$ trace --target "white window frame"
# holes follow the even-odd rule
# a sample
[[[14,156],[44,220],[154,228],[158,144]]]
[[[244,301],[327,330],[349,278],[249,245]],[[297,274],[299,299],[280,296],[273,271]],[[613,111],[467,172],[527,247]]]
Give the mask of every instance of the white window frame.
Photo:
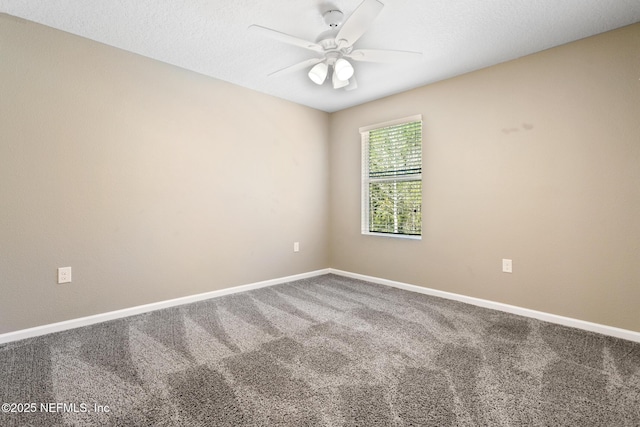
[[[376,124],[358,128],[361,135],[361,165],[362,169],[361,190],[361,235],[369,235],[414,240],[422,240],[422,231],[420,235],[413,235],[394,233],[373,232],[369,230],[369,219],[370,213],[369,188],[371,182],[396,181],[422,181],[422,174],[416,174],[404,177],[370,179],[369,174],[369,132],[378,129],[386,127],[400,125],[413,122],[422,121],[422,114],[417,115],[411,116]],[[423,135],[421,135],[421,142],[423,139]]]

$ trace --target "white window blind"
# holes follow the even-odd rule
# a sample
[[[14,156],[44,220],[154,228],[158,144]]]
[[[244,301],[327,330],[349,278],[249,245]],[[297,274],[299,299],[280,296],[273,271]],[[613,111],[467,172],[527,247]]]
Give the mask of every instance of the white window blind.
[[[422,203],[422,119],[419,115],[399,120],[361,128],[362,144],[362,233],[419,238],[422,233],[421,207]]]

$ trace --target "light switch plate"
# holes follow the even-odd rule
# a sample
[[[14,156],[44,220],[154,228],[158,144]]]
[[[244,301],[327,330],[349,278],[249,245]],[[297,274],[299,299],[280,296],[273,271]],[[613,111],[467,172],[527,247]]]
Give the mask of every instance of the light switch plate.
[[[510,259],[502,259],[502,272],[508,273],[512,273],[512,260]]]

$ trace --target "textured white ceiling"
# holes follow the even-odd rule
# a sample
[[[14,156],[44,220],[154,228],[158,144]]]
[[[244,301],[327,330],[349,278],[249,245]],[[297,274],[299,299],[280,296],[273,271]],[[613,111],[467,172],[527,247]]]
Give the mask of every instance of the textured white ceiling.
[[[321,13],[329,9],[340,9],[348,17],[362,0],[272,0],[268,1],[252,0],[0,0],[0,11],[59,29],[242,86],[322,110],[331,112],[519,57],[640,21],[640,0],[380,0],[386,5],[371,28],[356,44],[357,48],[393,49],[423,52],[423,60],[417,63],[395,64],[354,63],[359,89],[350,92],[332,89],[330,83],[320,87],[312,83],[303,71],[288,75],[268,77],[269,73],[312,57],[312,52],[260,36],[247,30],[251,24],[257,24],[312,41],[326,28]]]

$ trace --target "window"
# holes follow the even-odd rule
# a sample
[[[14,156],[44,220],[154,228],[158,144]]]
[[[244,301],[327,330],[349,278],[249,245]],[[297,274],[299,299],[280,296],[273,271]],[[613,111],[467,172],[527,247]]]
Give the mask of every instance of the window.
[[[414,238],[421,238],[422,231],[421,227],[422,221],[421,213],[422,199],[422,117],[419,115],[394,121],[366,127],[360,129],[362,140],[362,233]]]

